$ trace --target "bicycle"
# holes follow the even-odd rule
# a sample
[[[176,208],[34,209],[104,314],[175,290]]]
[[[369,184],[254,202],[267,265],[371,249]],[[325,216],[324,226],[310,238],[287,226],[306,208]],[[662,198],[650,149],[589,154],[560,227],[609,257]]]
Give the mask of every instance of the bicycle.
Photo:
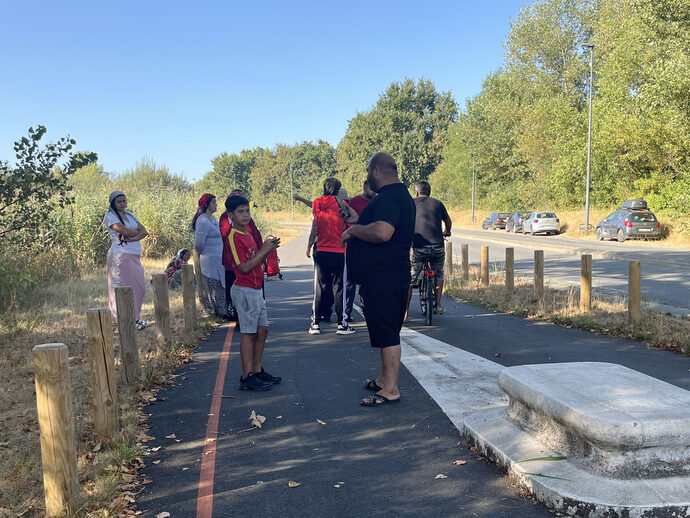
[[[432,323],[432,318],[436,305],[436,272],[432,267],[431,260],[431,256],[427,255],[424,260],[424,265],[422,274],[419,285],[419,295],[421,308],[425,318],[426,325],[430,326]]]

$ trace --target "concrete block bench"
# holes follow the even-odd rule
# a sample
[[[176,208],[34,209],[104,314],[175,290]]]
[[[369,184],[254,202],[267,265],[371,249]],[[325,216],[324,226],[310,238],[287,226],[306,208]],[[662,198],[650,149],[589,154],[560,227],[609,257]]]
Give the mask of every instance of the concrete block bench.
[[[505,467],[546,504],[577,516],[673,516],[688,516],[690,505],[690,392],[619,365],[594,362],[577,362],[509,367],[499,373],[498,384],[510,399],[508,408],[478,412],[465,419],[466,435],[483,453]]]

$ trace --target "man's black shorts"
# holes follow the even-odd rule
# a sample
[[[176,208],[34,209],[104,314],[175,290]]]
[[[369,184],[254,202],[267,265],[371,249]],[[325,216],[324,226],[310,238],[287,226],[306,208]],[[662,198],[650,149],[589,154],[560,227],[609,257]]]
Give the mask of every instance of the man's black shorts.
[[[360,288],[360,294],[363,300],[365,317],[372,347],[383,348],[400,344],[400,331],[403,324],[407,303],[409,282],[390,283],[364,282]]]

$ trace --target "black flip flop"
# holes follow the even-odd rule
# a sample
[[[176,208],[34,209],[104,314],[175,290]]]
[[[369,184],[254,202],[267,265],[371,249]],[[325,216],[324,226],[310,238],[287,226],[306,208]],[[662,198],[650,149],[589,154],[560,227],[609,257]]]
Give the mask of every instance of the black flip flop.
[[[394,399],[389,399],[382,395],[378,394],[374,394],[360,401],[360,406],[381,406],[400,402],[400,398]],[[369,402],[365,402],[368,398]]]
[[[369,380],[368,378],[365,384],[365,389],[370,390],[377,392],[381,390],[383,388],[377,385],[376,380]]]

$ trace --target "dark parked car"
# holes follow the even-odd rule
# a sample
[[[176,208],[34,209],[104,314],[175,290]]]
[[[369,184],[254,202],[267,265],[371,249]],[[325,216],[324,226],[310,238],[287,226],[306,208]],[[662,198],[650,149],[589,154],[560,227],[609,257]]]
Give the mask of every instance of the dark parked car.
[[[623,203],[622,207],[611,214],[596,225],[596,236],[598,240],[602,240],[606,238],[616,239],[620,242],[630,239],[641,239],[658,238],[660,233],[660,224],[656,217],[652,212],[648,210],[647,203],[643,200],[638,199],[634,200],[627,200]]]
[[[490,228],[494,230],[498,228],[505,229],[506,223],[508,219],[512,214],[508,212],[494,212],[489,215],[482,223],[482,229],[488,229]]]
[[[530,212],[515,212],[508,220],[506,224],[505,230],[508,232],[512,231],[516,233],[523,231],[523,224],[525,219],[529,217]]]

